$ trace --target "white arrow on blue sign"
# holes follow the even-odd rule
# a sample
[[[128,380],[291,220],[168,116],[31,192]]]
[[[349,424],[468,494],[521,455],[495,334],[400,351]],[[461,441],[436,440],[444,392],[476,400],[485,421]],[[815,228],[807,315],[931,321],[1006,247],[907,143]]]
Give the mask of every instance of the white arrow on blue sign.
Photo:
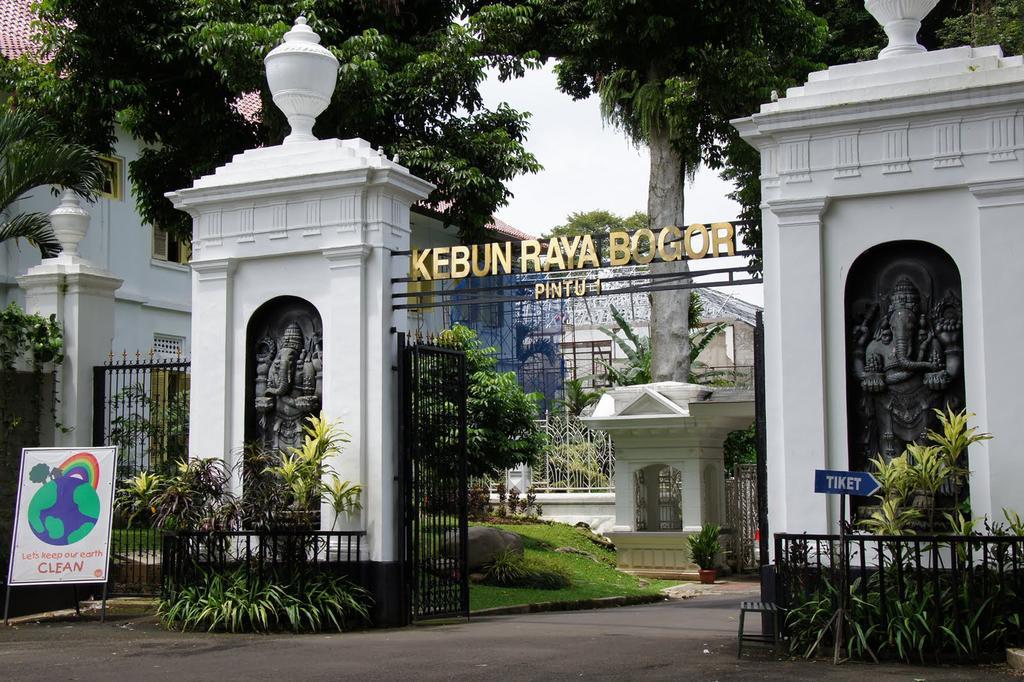
[[[880,482],[869,472],[825,470],[815,470],[815,492],[819,493],[864,496],[871,496],[880,489]]]

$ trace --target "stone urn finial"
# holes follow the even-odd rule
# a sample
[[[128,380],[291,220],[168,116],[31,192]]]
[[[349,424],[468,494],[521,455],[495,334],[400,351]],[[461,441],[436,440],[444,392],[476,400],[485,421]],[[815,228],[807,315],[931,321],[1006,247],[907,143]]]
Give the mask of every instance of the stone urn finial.
[[[90,215],[82,206],[78,195],[72,189],[65,189],[61,196],[59,205],[49,213],[49,219],[54,233],[62,248],[62,254],[73,256],[78,256],[78,244],[85,236],[89,227]]]
[[[865,0],[865,8],[883,27],[889,39],[889,44],[879,54],[879,60],[923,52],[927,49],[917,42],[917,34],[921,27],[921,22],[940,0]]]
[[[324,111],[330,102],[336,84],[339,64],[334,55],[320,44],[320,37],[308,27],[305,17],[299,16],[290,31],[284,35],[284,40],[264,58],[267,80],[275,104],[287,117],[291,130],[283,144],[317,141],[312,131],[317,116]]]

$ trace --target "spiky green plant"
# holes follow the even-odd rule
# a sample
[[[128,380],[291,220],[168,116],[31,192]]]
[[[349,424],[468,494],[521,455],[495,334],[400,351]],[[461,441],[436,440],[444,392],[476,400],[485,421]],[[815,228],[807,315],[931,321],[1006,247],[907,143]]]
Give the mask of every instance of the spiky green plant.
[[[563,396],[554,402],[558,408],[573,416],[578,416],[588,407],[598,402],[603,394],[604,390],[589,390],[583,387],[582,379],[567,379],[563,386]]]
[[[968,413],[966,409],[954,413],[949,407],[944,411],[936,408],[935,412],[941,425],[941,432],[930,430],[927,435],[928,440],[940,448],[946,460],[954,481],[958,485],[964,483],[971,472],[961,464],[961,456],[971,444],[991,439],[992,435],[985,432],[978,433],[978,427],[969,427],[969,420],[976,414]]]
[[[290,505],[294,511],[309,512],[314,510],[322,496],[329,493],[323,479],[329,475],[335,476],[330,463],[330,458],[341,453],[344,444],[349,442],[348,434],[341,430],[336,423],[330,421],[322,414],[309,416],[303,426],[304,439],[300,446],[289,448],[282,453],[277,464],[266,467],[266,472],[278,477],[285,484],[290,496]]]
[[[876,497],[896,500],[901,503],[905,500],[913,486],[913,480],[907,455],[904,454],[887,461],[880,454],[869,460],[873,470],[872,473],[879,482],[881,488]]]
[[[362,509],[361,498],[362,486],[343,479],[333,473],[328,483],[324,487],[324,494],[329,501],[336,515],[332,527],[336,524],[338,515],[345,514],[354,514]]]
[[[204,572],[196,583],[185,587],[159,601],[157,612],[161,622],[170,629],[240,632],[265,632],[277,630],[290,630],[294,632],[333,630],[342,631],[367,619],[370,600],[366,592],[343,579],[319,571],[284,579],[249,571],[241,567],[226,574],[212,571]]]
[[[160,492],[164,483],[161,476],[144,471],[120,483],[115,502],[115,508],[123,515],[129,528],[133,526],[134,522],[140,517],[147,518],[155,513],[154,500]]]
[[[617,308],[613,304],[610,308],[610,312],[618,328],[614,331],[604,326],[598,328],[613,340],[626,357],[626,364],[622,367],[616,367],[610,363],[602,362],[608,380],[614,385],[621,386],[651,383],[651,350],[649,338],[640,336]]]
[[[877,535],[897,535],[914,534],[910,524],[920,519],[922,515],[920,510],[902,506],[902,500],[892,498],[881,500],[877,509],[873,510],[869,517],[861,520],[857,523]]]

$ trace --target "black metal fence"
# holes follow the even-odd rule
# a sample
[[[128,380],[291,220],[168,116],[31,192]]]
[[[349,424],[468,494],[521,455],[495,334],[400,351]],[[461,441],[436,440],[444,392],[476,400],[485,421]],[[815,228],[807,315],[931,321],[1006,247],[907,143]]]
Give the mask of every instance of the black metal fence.
[[[847,585],[846,607],[851,623],[847,648],[854,654],[860,650],[910,660],[938,660],[946,658],[973,660],[1001,652],[1005,646],[1024,642],[1024,536],[879,536],[850,534],[845,537],[846,562],[842,561],[840,535],[775,535],[776,603],[788,612],[785,628],[793,638],[817,634],[817,619],[827,619],[840,604],[841,585]]]
[[[467,385],[465,352],[426,344],[407,345],[404,335],[399,336],[399,366],[401,402],[400,440],[403,457],[403,483],[405,542],[404,576],[406,611],[413,620],[469,615],[469,593],[467,563],[468,528],[467,489]]]
[[[129,356],[126,352],[119,358],[111,357],[106,364],[94,368],[94,392],[93,443],[98,446],[117,446],[119,454],[117,476],[122,481],[144,471],[165,473],[179,460],[188,457],[190,362],[182,359],[159,359],[150,354]],[[111,568],[114,592],[121,594],[155,594],[160,587],[162,557],[160,531],[150,528],[126,528],[119,518],[113,528]]]
[[[190,361],[181,359],[161,359],[136,353],[134,357],[124,354],[118,359],[112,357],[106,364],[94,368],[94,409],[93,440],[95,445],[113,445],[119,448],[118,476],[122,479],[143,471],[158,472],[169,469],[179,460],[188,456]]]
[[[199,584],[210,574],[226,575],[236,571],[244,571],[248,576],[265,577],[284,582],[302,579],[312,573],[334,575],[347,578],[358,585],[364,585],[360,560],[364,531],[275,530],[271,531],[184,531],[164,533],[162,544],[162,588],[165,596],[171,596],[183,588]]]

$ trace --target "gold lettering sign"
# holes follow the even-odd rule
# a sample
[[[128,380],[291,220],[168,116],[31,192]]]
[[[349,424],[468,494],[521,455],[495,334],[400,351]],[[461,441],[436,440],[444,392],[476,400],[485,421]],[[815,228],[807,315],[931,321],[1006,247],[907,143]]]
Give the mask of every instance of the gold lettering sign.
[[[608,266],[643,265],[651,263],[656,257],[665,262],[709,257],[732,256],[736,254],[736,231],[731,223],[721,222],[708,225],[696,223],[684,229],[673,225],[656,230],[644,228],[632,233],[618,231],[607,234],[608,254],[603,259],[592,235],[552,237],[545,245],[541,240],[531,239],[518,242],[498,242],[467,246],[462,245],[412,250],[409,277],[414,282],[438,279],[460,279],[471,275],[477,277],[512,273],[515,267],[519,273],[538,273],[563,272]],[[535,295],[540,298],[577,296],[577,285],[585,288],[600,280],[581,280],[536,284]]]

